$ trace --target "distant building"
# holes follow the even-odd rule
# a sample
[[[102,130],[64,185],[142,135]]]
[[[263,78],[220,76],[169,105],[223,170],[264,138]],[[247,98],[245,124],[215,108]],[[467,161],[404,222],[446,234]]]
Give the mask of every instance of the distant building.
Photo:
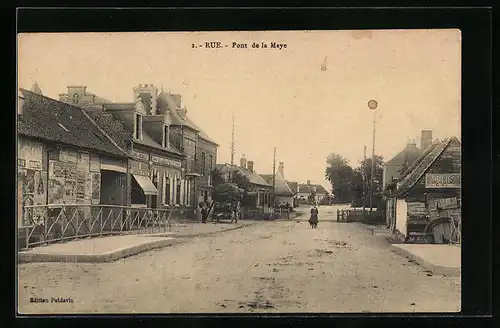
[[[226,182],[230,180],[230,175],[232,172],[236,172],[244,176],[249,180],[251,187],[247,194],[255,195],[255,204],[250,205],[250,207],[261,208],[266,212],[271,207],[272,185],[267,182],[262,176],[255,172],[254,163],[253,161],[249,161],[243,156],[241,157],[239,166],[228,164],[228,163],[216,165],[216,170],[221,173],[222,177]]]
[[[328,192],[322,185],[316,184],[312,184],[308,179],[306,184],[298,184],[298,190],[297,197],[301,203],[308,202],[314,193],[314,199],[313,201],[317,203],[321,203],[326,197],[330,197]]]
[[[279,162],[278,170],[275,175],[275,187],[274,191],[275,199],[275,203],[279,205],[288,203],[289,205],[293,206],[295,193],[292,190],[285,179],[284,172],[284,162]],[[273,174],[265,174],[261,176],[269,183],[273,185]]]

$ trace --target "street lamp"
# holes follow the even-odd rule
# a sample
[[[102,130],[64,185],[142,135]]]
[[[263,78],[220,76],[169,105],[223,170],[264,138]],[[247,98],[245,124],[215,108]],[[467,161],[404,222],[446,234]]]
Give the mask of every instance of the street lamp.
[[[371,100],[368,102],[368,106],[372,111],[373,109],[373,134],[372,155],[371,168],[370,185],[369,196],[370,212],[372,212],[373,204],[372,205],[373,199],[372,201],[373,195],[373,182],[374,178],[375,162],[375,130],[376,116],[376,112],[375,110],[378,106],[378,102],[375,100]]]

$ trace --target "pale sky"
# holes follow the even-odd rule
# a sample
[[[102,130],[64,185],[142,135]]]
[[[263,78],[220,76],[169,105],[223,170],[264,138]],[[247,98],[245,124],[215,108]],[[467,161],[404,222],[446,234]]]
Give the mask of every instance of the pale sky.
[[[322,184],[330,190],[330,185],[324,180],[325,160],[331,151],[348,158],[355,167],[363,157],[363,146],[367,145],[367,157],[371,157],[373,116],[367,105],[370,99],[378,100],[375,152],[388,160],[403,148],[409,138],[415,138],[418,146],[421,129],[432,129],[434,138],[460,137],[461,91],[461,36],[459,30],[444,30],[309,31],[261,32],[119,33],[83,33],[23,34],[18,37],[18,87],[29,89],[36,80],[45,96],[56,99],[70,85],[86,85],[88,91],[115,102],[133,102],[133,85],[152,84],[182,95],[189,117],[219,144],[218,163],[230,162],[231,126],[231,112],[235,114],[235,162],[239,163],[242,154],[254,162],[255,171],[262,174],[272,173],[273,147],[277,147],[276,160],[284,162],[286,179],[301,182],[308,180]],[[287,47],[281,50],[269,48],[251,48],[253,41],[286,43]],[[192,48],[192,44],[198,45],[207,41],[220,41],[228,46],[220,49]],[[249,44],[247,49],[232,49],[232,41]],[[321,71],[321,65],[327,56],[327,71]]]

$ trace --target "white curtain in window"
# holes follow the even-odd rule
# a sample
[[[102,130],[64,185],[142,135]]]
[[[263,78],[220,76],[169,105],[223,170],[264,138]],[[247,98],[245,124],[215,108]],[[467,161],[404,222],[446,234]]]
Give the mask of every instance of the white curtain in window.
[[[183,179],[179,179],[181,183],[180,186],[180,205],[184,205],[184,194],[185,190],[184,190],[185,188],[184,181]]]
[[[174,190],[175,186],[174,182],[174,178],[171,176],[170,178],[169,176],[170,184],[170,204],[175,204],[175,197],[174,199],[175,194]]]

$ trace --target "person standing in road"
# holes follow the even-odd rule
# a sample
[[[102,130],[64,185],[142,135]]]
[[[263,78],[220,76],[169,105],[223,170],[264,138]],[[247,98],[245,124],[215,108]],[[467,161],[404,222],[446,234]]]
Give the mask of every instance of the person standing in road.
[[[314,204],[310,212],[310,218],[309,222],[311,226],[311,228],[315,229],[317,228],[318,220],[318,216],[319,212],[317,206],[315,205]]]
[[[208,216],[209,209],[206,204],[207,203],[203,203],[201,210],[202,222],[202,223],[206,223]]]

